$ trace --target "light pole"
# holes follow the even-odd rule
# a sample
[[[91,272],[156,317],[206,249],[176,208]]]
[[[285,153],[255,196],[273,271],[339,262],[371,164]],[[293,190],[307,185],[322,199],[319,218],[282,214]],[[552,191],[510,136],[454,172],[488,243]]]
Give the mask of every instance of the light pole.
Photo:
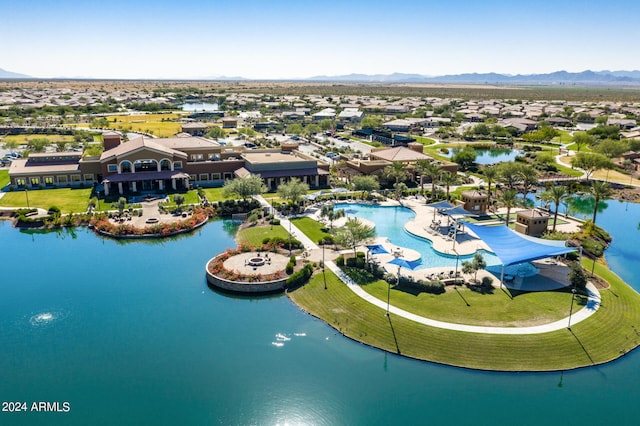
[[[572,310],[576,291],[575,287],[571,290],[572,294],[571,303],[567,329],[570,330],[571,330],[571,322]]]
[[[325,272],[325,246],[326,240],[325,242],[324,236],[320,242],[322,246],[322,269],[324,285],[324,289],[327,290],[327,284]]]
[[[292,242],[291,225],[291,215],[289,218],[289,255],[290,257],[292,252],[291,248]]]
[[[458,276],[458,272],[459,256],[458,252],[455,249],[453,250],[456,255],[456,264],[455,269],[454,284],[454,288],[457,288]]]
[[[390,290],[391,282],[392,281],[388,280],[388,292],[387,305],[386,316],[389,316],[390,312],[389,313],[390,307]],[[398,259],[402,254],[400,250],[397,250],[392,253],[395,258]],[[399,264],[398,266],[397,285],[399,285],[400,277],[400,270],[401,266]]]

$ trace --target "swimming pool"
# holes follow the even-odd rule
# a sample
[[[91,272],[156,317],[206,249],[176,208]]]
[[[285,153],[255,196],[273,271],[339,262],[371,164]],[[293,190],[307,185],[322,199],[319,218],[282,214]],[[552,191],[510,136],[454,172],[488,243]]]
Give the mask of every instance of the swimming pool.
[[[436,267],[456,267],[456,256],[443,254],[433,249],[431,242],[427,239],[421,238],[409,233],[404,229],[404,225],[415,217],[415,212],[409,208],[398,206],[382,206],[352,203],[338,203],[334,207],[339,210],[344,210],[347,217],[357,217],[369,220],[376,224],[376,237],[387,237],[392,244],[417,251],[421,256],[421,263],[415,270]],[[500,260],[492,253],[485,250],[480,250],[488,266],[501,265]],[[459,267],[463,261],[472,259],[473,255],[459,256]]]

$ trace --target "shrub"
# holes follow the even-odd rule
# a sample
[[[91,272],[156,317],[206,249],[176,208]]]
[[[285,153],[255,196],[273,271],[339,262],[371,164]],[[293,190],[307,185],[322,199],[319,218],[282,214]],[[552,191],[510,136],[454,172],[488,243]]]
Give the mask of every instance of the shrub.
[[[253,213],[248,217],[248,221],[252,223],[256,223],[259,219],[259,215],[255,213]]]
[[[48,214],[60,214],[61,211],[59,207],[55,206],[52,206],[48,208]]]
[[[291,264],[296,265],[296,259],[295,255],[291,255],[289,260]]]
[[[604,245],[598,241],[593,239],[586,239],[582,241],[582,246],[585,251],[596,257],[602,256],[604,249]]]
[[[311,265],[307,264],[300,270],[293,274],[287,279],[286,284],[286,288],[293,288],[301,285],[307,282],[311,276],[313,271],[313,267]]]
[[[294,266],[296,266],[292,263],[290,262],[286,265],[285,272],[289,275],[291,275],[292,274],[294,270]]]
[[[345,264],[344,257],[341,255],[335,259],[336,266],[343,267]]]
[[[481,284],[484,287],[491,287],[493,280],[492,278],[488,276],[484,276],[482,279]]]

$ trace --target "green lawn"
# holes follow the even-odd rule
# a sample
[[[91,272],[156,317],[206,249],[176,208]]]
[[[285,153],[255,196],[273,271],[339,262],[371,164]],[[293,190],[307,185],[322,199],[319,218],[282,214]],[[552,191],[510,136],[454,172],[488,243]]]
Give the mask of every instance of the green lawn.
[[[554,164],[558,169],[561,173],[571,176],[575,176],[575,177],[583,175],[582,174],[582,172],[567,166],[565,166],[556,162]]]
[[[411,136],[416,139],[416,141],[424,145],[430,145],[435,143],[435,140],[430,138],[418,136]]]
[[[45,134],[22,134],[20,135],[10,135],[2,137],[2,142],[15,142],[20,145],[26,145],[30,140],[35,139],[47,139],[52,143],[65,141],[70,143],[75,141],[73,135],[67,135]]]
[[[452,365],[481,369],[512,371],[535,371],[562,370],[603,363],[614,359],[640,345],[640,338],[635,329],[640,326],[640,295],[616,277],[611,282],[611,291],[601,291],[603,305],[596,313],[586,320],[572,326],[572,332],[564,329],[553,332],[534,335],[494,335],[459,332],[425,326],[394,315],[387,318],[383,310],[362,300],[337,279],[334,274],[326,272],[326,291],[322,274],[315,275],[309,284],[288,293],[290,298],[308,312],[320,318],[345,335],[378,348],[416,358]]]
[[[202,188],[206,195],[208,200],[211,202],[215,202],[222,201],[229,199],[236,199],[239,197],[230,196],[232,197],[224,197],[223,194],[223,189],[224,188],[221,187],[217,188]]]
[[[246,242],[255,246],[262,246],[263,240],[267,237],[279,237],[285,240],[289,238],[289,233],[280,225],[273,226],[257,226],[244,229],[239,231],[236,238],[238,242]]]
[[[561,143],[559,144],[571,142],[572,138],[572,137],[569,131],[563,130],[558,130],[559,134],[559,136],[553,138],[551,142]]]
[[[580,151],[581,152],[592,152],[592,149],[588,146],[585,144],[581,146]],[[567,149],[575,151],[579,150],[578,149],[578,145],[574,143],[573,143],[569,145],[568,144]]]
[[[310,218],[306,217],[296,218],[292,220],[293,225],[297,227],[309,238],[313,241],[317,243],[322,239],[330,236],[330,234],[321,230],[325,228],[325,225]]]
[[[438,295],[426,293],[420,293],[410,288],[391,288],[390,299],[393,305],[412,313],[441,321],[474,325],[506,327],[520,325],[536,325],[556,321],[568,315],[571,299],[571,293],[562,291],[514,293],[497,289],[485,294],[470,289],[465,286],[458,286],[456,290],[451,286],[447,286],[447,292]],[[381,300],[387,300],[387,284],[383,279],[362,286],[365,291]],[[586,303],[586,298],[579,296],[580,303]]]
[[[60,208],[62,213],[76,213],[85,212],[90,199],[91,189],[78,189],[63,188],[59,189],[29,190],[27,194],[25,191],[15,191],[6,193],[0,200],[0,206],[5,207],[27,207],[27,197],[31,208],[37,207],[47,209],[52,206],[56,206]]]
[[[9,184],[10,180],[9,177],[8,170],[0,170],[0,189],[4,188],[5,186]]]

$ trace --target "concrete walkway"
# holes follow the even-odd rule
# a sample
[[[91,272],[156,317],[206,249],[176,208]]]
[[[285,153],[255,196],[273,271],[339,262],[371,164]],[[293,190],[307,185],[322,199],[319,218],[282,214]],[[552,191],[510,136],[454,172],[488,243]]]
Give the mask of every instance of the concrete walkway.
[[[536,326],[520,327],[500,327],[478,326],[452,323],[434,320],[420,316],[390,305],[389,312],[415,322],[429,326],[450,330],[475,333],[515,335],[534,334],[540,334],[567,328],[569,324],[569,317],[550,323]],[[330,270],[336,274],[343,283],[358,296],[368,302],[386,311],[387,303],[371,295],[364,290],[349,277],[333,262],[333,261],[329,260],[324,263]],[[586,306],[571,315],[571,325],[577,324],[595,313],[600,306],[601,300],[599,293],[593,284],[589,283],[587,287],[588,298]],[[303,244],[306,250],[313,251],[320,250],[316,244],[311,240],[286,218],[279,217],[281,225]],[[269,205],[261,195],[256,198],[264,205]]]

